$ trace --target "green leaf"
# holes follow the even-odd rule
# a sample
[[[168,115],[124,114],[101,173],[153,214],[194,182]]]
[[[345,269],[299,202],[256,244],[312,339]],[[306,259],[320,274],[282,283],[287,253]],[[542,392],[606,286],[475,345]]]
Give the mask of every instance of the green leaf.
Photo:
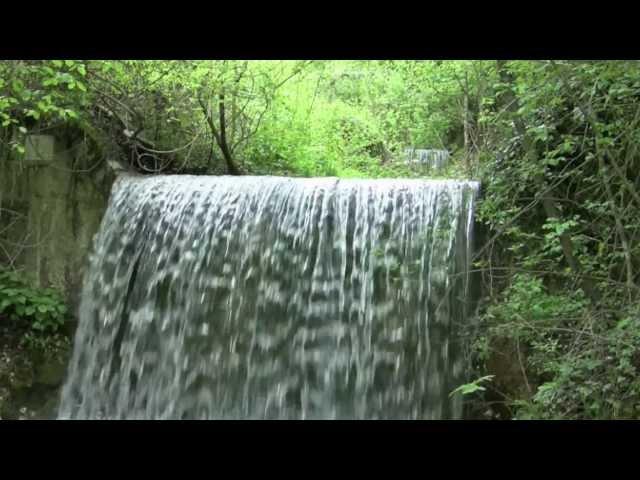
[[[14,80],[12,83],[12,89],[19,94],[22,94],[24,89],[24,84],[19,80]]]
[[[462,395],[466,395],[472,393],[476,391],[483,391],[486,389],[485,388],[474,383],[469,383],[471,384],[466,384],[459,387],[454,390],[451,394],[452,395],[457,393],[461,393]]]
[[[449,396],[453,396],[456,394],[467,395],[473,393],[477,391],[482,391],[486,390],[484,386],[479,385],[480,383],[492,380],[495,375],[489,375],[480,378],[472,382],[465,384],[461,385],[452,391]]]
[[[619,321],[616,326],[617,329],[624,329],[629,325],[632,323],[632,319],[628,317]]]

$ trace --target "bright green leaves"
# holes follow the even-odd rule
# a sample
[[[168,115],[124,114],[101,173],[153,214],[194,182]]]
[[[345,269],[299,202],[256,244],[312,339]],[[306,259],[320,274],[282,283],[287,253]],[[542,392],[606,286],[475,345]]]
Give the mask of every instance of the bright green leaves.
[[[560,325],[564,319],[577,315],[586,306],[586,302],[582,294],[577,291],[570,297],[550,294],[544,286],[542,280],[532,275],[522,274],[516,274],[512,284],[506,290],[501,302],[489,308],[487,312],[491,319],[492,324],[498,328],[504,327],[504,335],[522,338],[529,336],[532,328],[546,328],[554,325]]]
[[[255,168],[281,168],[283,158],[285,167],[294,174],[372,177],[387,176],[410,176],[425,175],[403,164],[403,150],[408,147],[431,148],[447,148],[455,144],[449,137],[461,136],[460,111],[461,80],[467,77],[469,90],[480,90],[490,72],[485,62],[351,61],[330,62],[318,62],[307,67],[305,73],[278,90],[271,112],[265,118],[263,126],[247,152]]]
[[[480,391],[484,391],[487,389],[480,384],[482,383],[491,381],[494,377],[494,375],[487,375],[473,381],[469,383],[461,385],[452,391],[449,396],[451,397],[458,394],[461,395],[468,395]]]
[[[25,147],[21,144],[16,142],[11,142],[10,145],[11,150],[15,151],[16,152],[20,155],[24,155],[25,151]]]
[[[36,120],[39,120],[41,116],[41,111],[32,109],[27,109],[25,110],[25,114],[27,117],[31,117]]]
[[[13,81],[12,79],[10,86],[14,93],[18,96],[24,97],[29,95],[29,92],[25,90],[25,86],[24,82],[20,79],[14,79]]]
[[[0,125],[5,128],[14,125],[22,126],[28,118],[39,122],[64,121],[78,119],[88,91],[84,78],[87,72],[84,62],[68,60],[53,60],[51,61],[10,61],[0,62],[0,74],[12,80],[8,82],[3,80],[0,84]]]
[[[555,218],[549,218],[546,223],[541,227],[549,232],[545,236],[549,240],[554,241],[561,235],[570,231],[579,225],[579,216],[576,215],[571,219],[563,221]]]
[[[32,288],[15,272],[0,270],[0,316],[4,315],[18,322],[25,322],[30,329],[43,333],[55,333],[64,323],[68,311],[61,296],[56,290]]]

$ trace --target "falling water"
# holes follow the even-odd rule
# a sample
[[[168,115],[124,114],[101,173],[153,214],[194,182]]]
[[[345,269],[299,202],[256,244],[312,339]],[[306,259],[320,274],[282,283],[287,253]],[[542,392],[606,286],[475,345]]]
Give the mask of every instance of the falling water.
[[[406,163],[413,164],[418,164],[432,170],[440,170],[447,166],[450,157],[449,150],[427,149],[420,149],[410,148],[405,150],[405,155]]]
[[[59,414],[60,418],[149,419],[419,419],[459,418],[462,403],[448,394],[464,380],[464,362],[456,330],[465,322],[469,285],[468,272],[476,182],[403,180],[340,180],[333,178],[163,176],[148,178],[121,178],[115,188],[91,257],[80,309],[80,321]]]

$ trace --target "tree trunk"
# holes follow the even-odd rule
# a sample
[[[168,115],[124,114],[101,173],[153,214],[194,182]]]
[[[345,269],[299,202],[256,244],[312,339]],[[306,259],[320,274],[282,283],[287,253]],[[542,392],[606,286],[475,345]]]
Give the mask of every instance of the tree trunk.
[[[218,143],[226,163],[228,173],[232,175],[241,175],[242,173],[235,163],[227,141],[226,132],[225,102],[224,98],[224,94],[219,94],[219,112],[220,134]]]
[[[235,163],[228,144],[226,136],[224,97],[221,93],[219,96],[218,111],[219,115],[220,131],[216,128],[216,126],[210,111],[207,107],[207,105],[199,96],[198,100],[200,104],[207,123],[216,142],[222,153],[227,169],[227,173],[234,175],[241,175],[242,172]]]
[[[470,171],[470,166],[471,146],[470,135],[469,94],[466,88],[464,92],[463,117],[464,146],[464,157],[465,167],[468,173]]]

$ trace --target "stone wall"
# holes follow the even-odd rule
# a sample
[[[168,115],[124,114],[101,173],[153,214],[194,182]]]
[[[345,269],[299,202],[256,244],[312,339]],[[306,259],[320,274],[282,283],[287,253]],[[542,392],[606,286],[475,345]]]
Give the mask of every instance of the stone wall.
[[[29,136],[25,146],[25,154],[22,158],[11,157],[0,160],[0,263],[22,269],[37,285],[57,288],[63,291],[72,306],[77,305],[87,254],[101,222],[115,176],[108,168],[107,163],[91,157],[86,144],[82,142],[71,142],[49,135]]]

